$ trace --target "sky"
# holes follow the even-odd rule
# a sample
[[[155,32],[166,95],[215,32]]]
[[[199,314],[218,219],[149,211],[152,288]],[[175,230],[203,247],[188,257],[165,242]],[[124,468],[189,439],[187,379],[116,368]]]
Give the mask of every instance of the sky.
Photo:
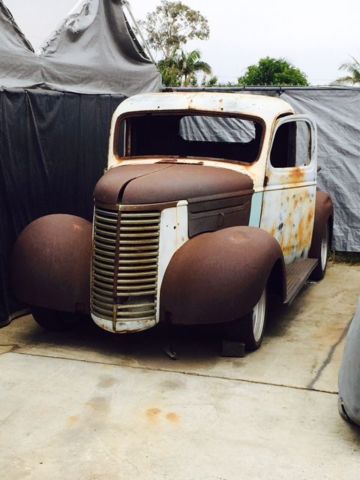
[[[212,66],[213,73],[222,82],[234,81],[245,72],[247,66],[258,62],[260,58],[267,56],[276,57],[283,57],[302,70],[308,77],[311,84],[316,85],[328,84],[345,73],[338,70],[341,64],[351,61],[351,56],[360,59],[360,0],[303,0],[299,2],[288,0],[258,0],[251,2],[243,0],[181,0],[193,9],[198,10],[208,19],[210,27],[210,39],[206,41],[193,41],[187,45],[186,49],[199,49],[204,60]],[[42,42],[56,27],[72,7],[76,4],[78,0],[4,0],[20,27],[34,46],[38,47]],[[130,0],[130,6],[136,18],[142,19],[159,4],[161,0]]]

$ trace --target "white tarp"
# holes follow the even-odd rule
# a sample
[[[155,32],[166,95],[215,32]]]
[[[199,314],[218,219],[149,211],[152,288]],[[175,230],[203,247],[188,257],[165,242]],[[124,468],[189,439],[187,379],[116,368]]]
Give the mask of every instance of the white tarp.
[[[47,42],[39,54],[35,54],[31,46],[18,27],[4,3],[0,0],[0,69],[1,73],[0,88],[27,88],[40,87],[77,93],[98,94],[120,94],[128,96],[143,92],[158,91],[161,86],[161,77],[154,64],[143,55],[133,39],[123,11],[123,0],[82,0]]]

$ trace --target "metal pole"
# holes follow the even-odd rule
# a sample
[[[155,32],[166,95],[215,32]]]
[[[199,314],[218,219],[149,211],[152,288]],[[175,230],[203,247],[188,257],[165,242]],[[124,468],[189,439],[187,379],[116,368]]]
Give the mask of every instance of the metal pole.
[[[155,60],[145,39],[133,14],[132,13],[128,0],[122,0],[121,4],[122,4],[123,7],[126,7],[128,13],[136,29],[136,34],[137,32],[139,36],[149,57],[154,64],[156,64]]]

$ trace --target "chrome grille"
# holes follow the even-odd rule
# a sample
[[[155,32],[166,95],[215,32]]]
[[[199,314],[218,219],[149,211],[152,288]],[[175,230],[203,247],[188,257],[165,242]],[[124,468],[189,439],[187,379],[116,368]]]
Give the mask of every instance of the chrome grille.
[[[116,321],[128,322],[126,321],[156,320],[156,304],[159,240],[160,212],[154,211],[135,211],[119,205],[117,210],[113,210],[96,207],[94,217],[94,242],[92,268],[92,278],[91,309],[93,314],[100,318],[113,321],[115,330]]]

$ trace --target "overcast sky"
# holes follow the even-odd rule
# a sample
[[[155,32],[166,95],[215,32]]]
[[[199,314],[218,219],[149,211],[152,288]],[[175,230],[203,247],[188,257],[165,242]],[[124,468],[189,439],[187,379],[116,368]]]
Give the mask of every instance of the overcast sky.
[[[311,84],[326,84],[344,74],[337,69],[343,63],[351,60],[351,55],[360,59],[360,0],[302,0],[298,2],[287,0],[258,0],[253,2],[242,0],[183,0],[183,2],[205,15],[209,21],[211,32],[210,40],[192,43],[188,48],[200,48],[204,59],[212,66],[213,72],[222,82],[235,81],[237,77],[243,74],[247,66],[256,62],[263,56],[284,57],[307,74]],[[12,12],[16,20],[34,46],[38,46],[77,2],[76,0],[3,0]],[[159,4],[161,0],[129,0],[134,14],[138,18],[142,18]]]

